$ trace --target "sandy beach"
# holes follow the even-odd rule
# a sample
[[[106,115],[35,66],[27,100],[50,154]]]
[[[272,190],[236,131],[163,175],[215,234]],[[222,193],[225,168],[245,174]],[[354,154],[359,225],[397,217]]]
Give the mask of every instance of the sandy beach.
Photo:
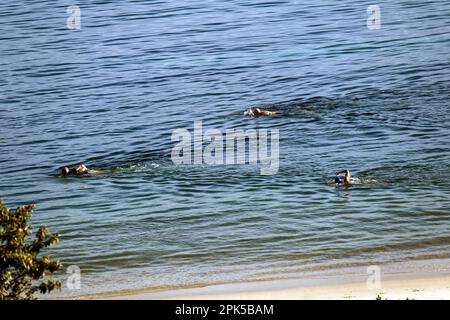
[[[390,300],[404,300],[408,299],[425,300],[445,300],[450,299],[450,275],[434,276],[423,275],[419,277],[410,275],[395,276],[387,276],[378,285],[369,284],[363,279],[347,279],[345,283],[338,279],[317,279],[309,281],[294,279],[215,285],[201,287],[167,290],[112,293],[86,297],[77,297],[84,299],[127,299],[142,300],[165,299],[176,300],[180,299],[189,300],[262,300],[270,299],[277,300],[374,300],[378,298]]]

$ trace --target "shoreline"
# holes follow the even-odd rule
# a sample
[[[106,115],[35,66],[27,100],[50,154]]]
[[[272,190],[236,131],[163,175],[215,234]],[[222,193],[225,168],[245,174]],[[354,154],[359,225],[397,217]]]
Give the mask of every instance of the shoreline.
[[[361,269],[347,269],[344,273],[334,274],[324,274],[308,275],[302,278],[293,278],[224,283],[220,284],[206,284],[125,290],[56,298],[56,299],[83,300],[229,300],[337,300],[375,300],[378,295],[382,299],[394,300],[417,299],[439,299],[450,300],[450,273],[448,269],[413,271],[392,271],[381,273],[379,278],[374,277],[375,273],[367,272],[363,273]]]
[[[427,300],[450,300],[450,275],[441,276],[413,277],[409,276],[382,280],[379,287],[375,286],[371,288],[367,286],[367,281],[355,281],[339,283],[333,283],[313,285],[305,285],[295,280],[280,280],[245,283],[237,283],[182,289],[177,289],[165,291],[152,291],[136,293],[111,295],[102,297],[98,296],[93,299],[108,300],[207,300],[374,300],[378,298],[390,300],[404,300],[408,299]]]

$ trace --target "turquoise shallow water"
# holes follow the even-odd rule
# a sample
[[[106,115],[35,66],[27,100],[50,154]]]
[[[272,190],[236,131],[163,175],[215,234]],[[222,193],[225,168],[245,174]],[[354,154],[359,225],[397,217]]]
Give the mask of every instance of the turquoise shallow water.
[[[352,1],[278,2],[209,0],[184,3],[168,1],[78,1],[82,14],[80,31],[66,29],[67,1],[41,1],[37,4],[21,5],[5,0],[0,5],[0,149],[0,195],[10,207],[28,203],[38,204],[32,223],[48,225],[51,230],[62,234],[61,243],[50,252],[66,265],[79,265],[82,271],[82,289],[74,294],[94,293],[111,290],[303,276],[309,272],[359,266],[450,257],[450,185],[447,175],[449,167],[450,5],[445,1],[380,1],[382,29],[367,30],[367,3],[356,4]],[[256,165],[214,166],[200,165],[176,166],[170,160],[172,131],[179,128],[192,129],[194,120],[202,120],[204,128],[280,129],[280,166],[277,175],[262,176]],[[101,176],[63,178],[54,173],[60,165],[82,163],[97,168],[115,169],[116,173]],[[348,167],[364,183],[348,188],[334,188],[333,171]],[[274,119],[252,119],[242,115],[249,106],[261,106],[280,113]]]

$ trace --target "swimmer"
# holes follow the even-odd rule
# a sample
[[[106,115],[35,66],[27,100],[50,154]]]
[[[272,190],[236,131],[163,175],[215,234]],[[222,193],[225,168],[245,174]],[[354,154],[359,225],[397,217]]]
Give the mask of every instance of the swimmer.
[[[276,114],[277,113],[273,111],[263,110],[259,109],[261,108],[254,108],[249,110],[249,115],[257,117],[260,116],[275,116]]]
[[[61,170],[61,172],[63,176],[72,175],[78,175],[93,174],[97,174],[110,173],[113,171],[109,170],[95,170],[87,168],[84,164],[81,164],[76,166],[71,169],[68,168],[70,167],[64,166]]]
[[[350,186],[350,173],[348,169],[346,169],[342,171],[336,171],[335,182],[336,187],[340,185],[340,184],[344,184],[344,186]],[[345,176],[341,176],[341,173],[345,174],[343,175]]]

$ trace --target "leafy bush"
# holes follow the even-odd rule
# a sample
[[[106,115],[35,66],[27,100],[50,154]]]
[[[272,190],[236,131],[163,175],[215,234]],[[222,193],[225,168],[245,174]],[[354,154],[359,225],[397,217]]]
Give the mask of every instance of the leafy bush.
[[[61,285],[60,281],[48,279],[45,281],[41,280],[46,274],[53,273],[62,267],[59,261],[53,261],[47,256],[38,257],[40,250],[55,244],[59,241],[59,234],[50,234],[46,227],[40,227],[36,233],[34,240],[30,239],[31,229],[28,223],[35,205],[29,205],[17,208],[16,210],[11,210],[5,207],[3,201],[0,199],[0,300],[35,299],[34,294],[38,291],[44,294],[56,289],[60,289]]]

